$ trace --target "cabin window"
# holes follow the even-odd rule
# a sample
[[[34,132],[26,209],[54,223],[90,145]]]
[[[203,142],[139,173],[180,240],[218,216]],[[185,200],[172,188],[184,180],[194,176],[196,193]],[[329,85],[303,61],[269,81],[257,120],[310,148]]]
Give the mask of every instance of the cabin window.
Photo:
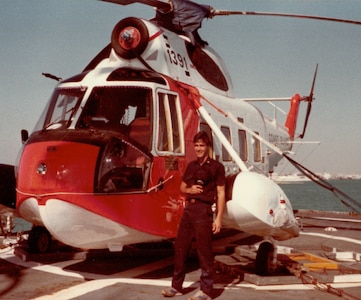
[[[231,142],[231,136],[229,127],[221,126],[221,130],[226,139],[227,139],[230,144]],[[231,161],[232,159],[231,155],[229,153],[223,145],[222,146],[222,160],[225,161]]]
[[[252,137],[253,146],[253,150],[254,162],[260,162],[261,160],[261,149],[260,140],[255,137]],[[257,135],[259,135],[259,133],[257,132],[254,133]]]
[[[247,161],[248,154],[247,151],[247,147],[246,132],[243,130],[238,130],[238,134],[239,148],[239,154],[240,158],[244,161]]]
[[[157,147],[158,151],[165,152],[169,152],[179,154],[184,154],[184,139],[183,130],[182,115],[179,100],[177,96],[173,94],[160,92],[158,94],[158,138]]]

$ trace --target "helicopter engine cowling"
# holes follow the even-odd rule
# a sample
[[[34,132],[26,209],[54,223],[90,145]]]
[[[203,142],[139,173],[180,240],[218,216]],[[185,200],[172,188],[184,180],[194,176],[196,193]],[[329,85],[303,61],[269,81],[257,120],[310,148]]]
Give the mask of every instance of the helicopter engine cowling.
[[[148,44],[149,40],[149,34],[148,30],[146,26],[140,19],[132,17],[128,17],[118,22],[114,28],[112,32],[111,39],[111,44],[116,53],[121,57],[127,59],[132,59],[141,55],[146,48]]]
[[[233,177],[228,178],[226,192],[228,200],[226,204],[226,211],[223,217],[223,225],[226,227],[234,228],[263,237],[270,236],[277,240],[284,240],[298,236],[300,231],[298,223],[294,216],[292,207],[287,197],[281,188],[275,182],[261,174],[250,172],[242,172]]]

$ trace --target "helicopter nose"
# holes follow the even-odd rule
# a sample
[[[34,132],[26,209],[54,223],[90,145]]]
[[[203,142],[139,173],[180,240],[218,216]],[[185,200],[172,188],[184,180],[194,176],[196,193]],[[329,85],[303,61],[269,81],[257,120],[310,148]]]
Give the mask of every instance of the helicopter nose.
[[[53,141],[47,142],[35,143],[24,148],[22,159],[19,165],[19,169],[17,181],[18,187],[18,195],[25,196],[29,194],[40,194],[62,192],[92,192],[94,189],[95,166],[99,152],[99,147],[87,144],[61,141],[57,142]]]

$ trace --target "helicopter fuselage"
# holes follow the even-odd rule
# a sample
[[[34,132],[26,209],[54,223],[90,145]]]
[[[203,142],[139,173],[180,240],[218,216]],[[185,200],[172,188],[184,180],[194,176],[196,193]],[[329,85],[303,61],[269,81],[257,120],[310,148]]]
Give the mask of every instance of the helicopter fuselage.
[[[112,48],[107,55],[98,57],[92,67],[88,67],[80,74],[59,83],[50,99],[33,132],[24,144],[17,168],[17,209],[24,218],[34,224],[46,227],[55,238],[64,243],[78,248],[95,249],[120,247],[124,245],[175,237],[185,203],[179,188],[187,163],[195,158],[192,140],[196,132],[203,129],[211,134],[211,128],[198,112],[193,98],[206,109],[245,164],[263,175],[243,173],[221,143],[214,138],[211,156],[224,164],[227,177],[227,210],[224,217],[224,225],[264,236],[270,235],[277,239],[287,239],[298,234],[298,227],[293,219],[292,208],[286,196],[277,186],[266,177],[282,157],[260,143],[258,139],[236,126],[227,116],[218,112],[216,108],[220,107],[225,111],[232,111],[239,121],[264,139],[271,142],[284,151],[291,150],[290,137],[288,128],[267,118],[255,107],[249,103],[235,98],[231,80],[223,62],[211,48],[193,46],[188,40],[152,22],[134,18],[128,18],[119,22],[113,31]],[[290,224],[279,224],[280,210],[288,210]]]

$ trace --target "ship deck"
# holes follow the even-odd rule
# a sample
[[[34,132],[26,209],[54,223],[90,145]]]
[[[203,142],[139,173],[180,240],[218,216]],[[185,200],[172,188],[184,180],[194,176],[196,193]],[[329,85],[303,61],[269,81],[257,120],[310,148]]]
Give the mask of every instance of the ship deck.
[[[277,269],[271,276],[260,276],[255,274],[254,269],[255,250],[260,239],[241,232],[224,231],[214,242],[215,258],[217,265],[217,272],[215,288],[215,299],[283,299],[361,299],[361,219],[360,215],[345,213],[310,211],[296,211],[296,215],[302,227],[300,237],[278,243]],[[16,244],[17,239],[13,237],[8,238],[0,237],[0,299],[158,299],[162,299],[161,289],[170,286],[173,266],[173,251],[171,242],[152,243],[125,248],[123,252],[93,251],[80,251],[56,244],[48,254],[29,254],[23,246]],[[180,300],[187,299],[198,289],[200,272],[195,254],[190,256],[184,287],[186,293],[175,298]]]

